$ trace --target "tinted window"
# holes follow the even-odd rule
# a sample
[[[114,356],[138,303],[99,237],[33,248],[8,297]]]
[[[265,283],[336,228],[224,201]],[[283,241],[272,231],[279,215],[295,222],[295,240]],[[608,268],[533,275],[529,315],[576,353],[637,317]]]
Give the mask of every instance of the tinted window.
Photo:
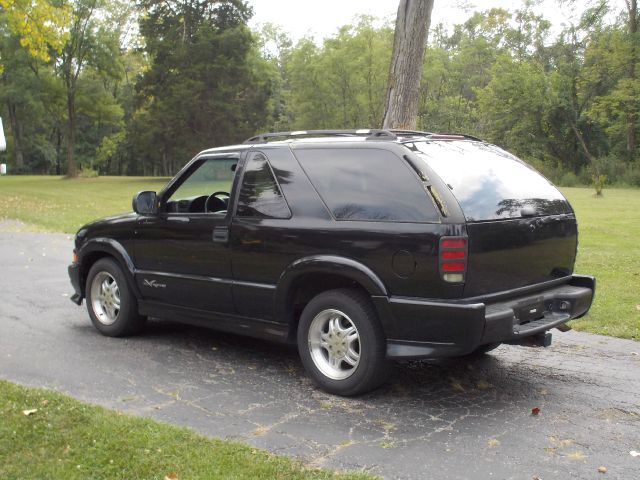
[[[281,192],[265,156],[261,154],[256,154],[246,165],[238,203],[237,216],[247,217],[287,219],[291,217],[291,213]]]
[[[299,149],[294,152],[313,184],[337,220],[362,220],[412,222],[430,222],[440,220],[434,206],[416,175],[404,160],[385,150],[368,148],[358,149],[337,148],[333,149]]]
[[[462,141],[433,141],[429,142],[417,142],[411,146],[421,153],[420,157],[447,183],[460,204],[467,220],[476,221],[570,213],[571,209],[564,197],[551,183],[535,170],[514,156],[495,146],[480,142]]]

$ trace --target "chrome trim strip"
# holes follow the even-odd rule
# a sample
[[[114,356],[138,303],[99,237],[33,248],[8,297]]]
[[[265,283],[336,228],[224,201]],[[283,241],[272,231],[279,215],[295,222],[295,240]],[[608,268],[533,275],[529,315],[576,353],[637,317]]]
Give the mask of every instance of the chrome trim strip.
[[[187,280],[201,281],[215,283],[220,283],[243,286],[255,288],[274,290],[276,289],[276,285],[253,282],[247,282],[215,277],[201,276],[197,275],[179,274],[166,272],[139,270],[134,271],[134,275],[146,275],[157,276]]]

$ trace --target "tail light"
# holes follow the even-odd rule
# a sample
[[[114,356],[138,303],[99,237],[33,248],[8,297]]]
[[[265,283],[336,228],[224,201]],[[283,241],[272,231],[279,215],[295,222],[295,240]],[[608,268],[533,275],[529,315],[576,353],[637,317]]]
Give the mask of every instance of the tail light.
[[[439,258],[440,273],[443,280],[450,283],[464,283],[466,274],[468,251],[468,243],[466,237],[443,237],[440,239]]]

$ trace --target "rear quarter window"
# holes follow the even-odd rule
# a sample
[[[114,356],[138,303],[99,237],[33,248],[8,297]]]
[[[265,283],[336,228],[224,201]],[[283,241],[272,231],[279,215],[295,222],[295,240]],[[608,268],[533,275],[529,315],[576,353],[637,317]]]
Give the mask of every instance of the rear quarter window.
[[[333,148],[309,149],[294,149],[295,155],[322,199],[337,220],[349,220],[426,223],[439,221],[439,215],[417,176],[406,162],[390,151],[372,148]]]
[[[291,213],[274,176],[266,157],[261,153],[256,153],[248,162],[246,166],[239,195],[236,215],[240,217],[287,219],[291,218]]]

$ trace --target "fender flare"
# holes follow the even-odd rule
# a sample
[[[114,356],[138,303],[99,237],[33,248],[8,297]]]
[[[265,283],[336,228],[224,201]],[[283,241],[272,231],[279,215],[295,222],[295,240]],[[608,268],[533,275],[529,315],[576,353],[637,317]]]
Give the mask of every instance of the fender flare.
[[[276,318],[283,319],[287,324],[292,322],[288,309],[294,284],[302,276],[315,273],[339,275],[351,279],[360,285],[373,297],[388,296],[387,289],[379,277],[367,266],[353,259],[336,255],[314,255],[297,259],[286,268],[281,275],[276,286],[275,305]]]
[[[135,281],[135,274],[136,270],[132,259],[127,251],[121,243],[113,239],[104,237],[97,237],[91,239],[84,243],[77,253],[79,263],[82,267],[83,277],[88,274],[88,269],[83,265],[86,258],[92,253],[98,252],[107,254],[115,259],[123,267],[123,272],[128,283],[136,298],[141,299],[140,293]],[[83,291],[83,296],[86,296],[86,292],[84,292],[85,285],[82,283],[81,287]]]

